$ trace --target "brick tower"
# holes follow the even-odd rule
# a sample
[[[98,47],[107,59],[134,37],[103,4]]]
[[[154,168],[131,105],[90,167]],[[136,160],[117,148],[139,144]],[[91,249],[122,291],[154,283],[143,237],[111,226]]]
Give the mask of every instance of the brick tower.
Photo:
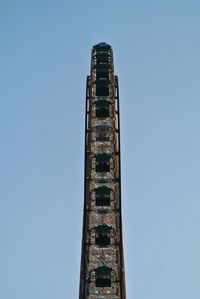
[[[84,208],[83,223],[82,246],[79,299],[126,299],[122,230],[121,201],[121,183],[120,160],[120,138],[119,105],[118,78],[114,74],[113,52],[111,46],[105,43],[101,43],[93,46],[91,57],[91,74],[87,77],[86,98],[85,137],[85,170],[84,193]]]

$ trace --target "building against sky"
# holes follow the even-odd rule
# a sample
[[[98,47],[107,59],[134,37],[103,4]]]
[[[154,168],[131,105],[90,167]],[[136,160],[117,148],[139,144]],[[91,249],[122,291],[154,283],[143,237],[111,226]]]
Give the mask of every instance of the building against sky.
[[[80,292],[79,299],[126,299],[125,288],[124,262],[123,251],[122,226],[121,207],[121,182],[120,159],[120,138],[119,105],[118,78],[114,74],[113,52],[111,46],[105,43],[101,43],[94,46],[92,50],[91,61],[91,74],[87,77],[85,131],[85,183],[82,248],[80,283]]]

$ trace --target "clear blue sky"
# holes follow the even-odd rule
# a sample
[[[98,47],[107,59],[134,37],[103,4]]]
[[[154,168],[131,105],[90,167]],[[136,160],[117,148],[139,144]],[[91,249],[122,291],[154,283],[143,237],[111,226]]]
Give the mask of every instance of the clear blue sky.
[[[25,0],[11,1],[1,0],[0,5],[0,202],[0,299],[78,299],[83,201],[84,113],[86,76],[90,70],[90,52],[93,45],[103,41],[113,45],[116,73],[119,77],[121,110],[123,218],[127,290],[127,299],[200,299],[200,240],[199,236],[200,224],[200,86],[200,1],[103,0],[99,1]]]

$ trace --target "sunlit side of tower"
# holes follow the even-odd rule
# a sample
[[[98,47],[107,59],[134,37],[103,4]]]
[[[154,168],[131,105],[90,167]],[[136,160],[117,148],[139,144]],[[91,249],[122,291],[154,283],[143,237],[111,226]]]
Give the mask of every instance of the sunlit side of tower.
[[[111,46],[105,43],[101,43],[93,47],[91,57],[91,74],[87,77],[86,98],[85,137],[85,160],[84,205],[82,248],[80,282],[80,288],[79,299],[126,299],[123,248],[121,206],[121,182],[120,159],[120,137],[119,104],[118,79],[114,74],[113,52]]]

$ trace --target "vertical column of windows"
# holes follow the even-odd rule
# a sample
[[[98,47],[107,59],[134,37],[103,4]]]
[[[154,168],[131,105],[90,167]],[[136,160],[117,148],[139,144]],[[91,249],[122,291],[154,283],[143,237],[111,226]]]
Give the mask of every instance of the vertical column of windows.
[[[113,150],[114,134],[113,120],[115,115],[115,109],[113,92],[111,86],[112,79],[111,75],[113,71],[111,47],[107,45],[101,46],[100,45],[93,48],[94,54],[93,56],[94,60],[93,64],[94,70],[91,72],[94,74],[92,82],[94,82],[95,98],[94,102],[95,108],[94,118],[97,124],[93,130],[95,137],[92,141],[99,142],[97,145],[95,152],[92,153],[94,158],[95,171],[103,176],[108,173],[114,170],[115,157],[111,149]],[[95,226],[93,227],[95,236],[94,241],[95,246],[101,248],[102,252],[113,246],[113,241],[111,241],[111,235],[113,239],[113,235],[111,233],[114,229],[104,223],[103,213],[116,213],[110,208],[111,202],[111,194],[115,194],[114,190],[106,185],[110,183],[110,179],[106,182],[106,175],[104,179],[105,186],[101,181],[95,180],[96,187],[94,191],[95,193],[95,203],[96,207],[104,207],[101,211],[102,218],[102,222],[97,222]],[[95,286],[103,288],[104,287],[112,287],[112,268],[103,264],[94,269],[95,273]],[[106,145],[108,149],[110,143],[110,152],[104,150],[104,145]],[[112,184],[114,184],[114,176],[113,180]],[[101,210],[99,208],[96,213]]]

